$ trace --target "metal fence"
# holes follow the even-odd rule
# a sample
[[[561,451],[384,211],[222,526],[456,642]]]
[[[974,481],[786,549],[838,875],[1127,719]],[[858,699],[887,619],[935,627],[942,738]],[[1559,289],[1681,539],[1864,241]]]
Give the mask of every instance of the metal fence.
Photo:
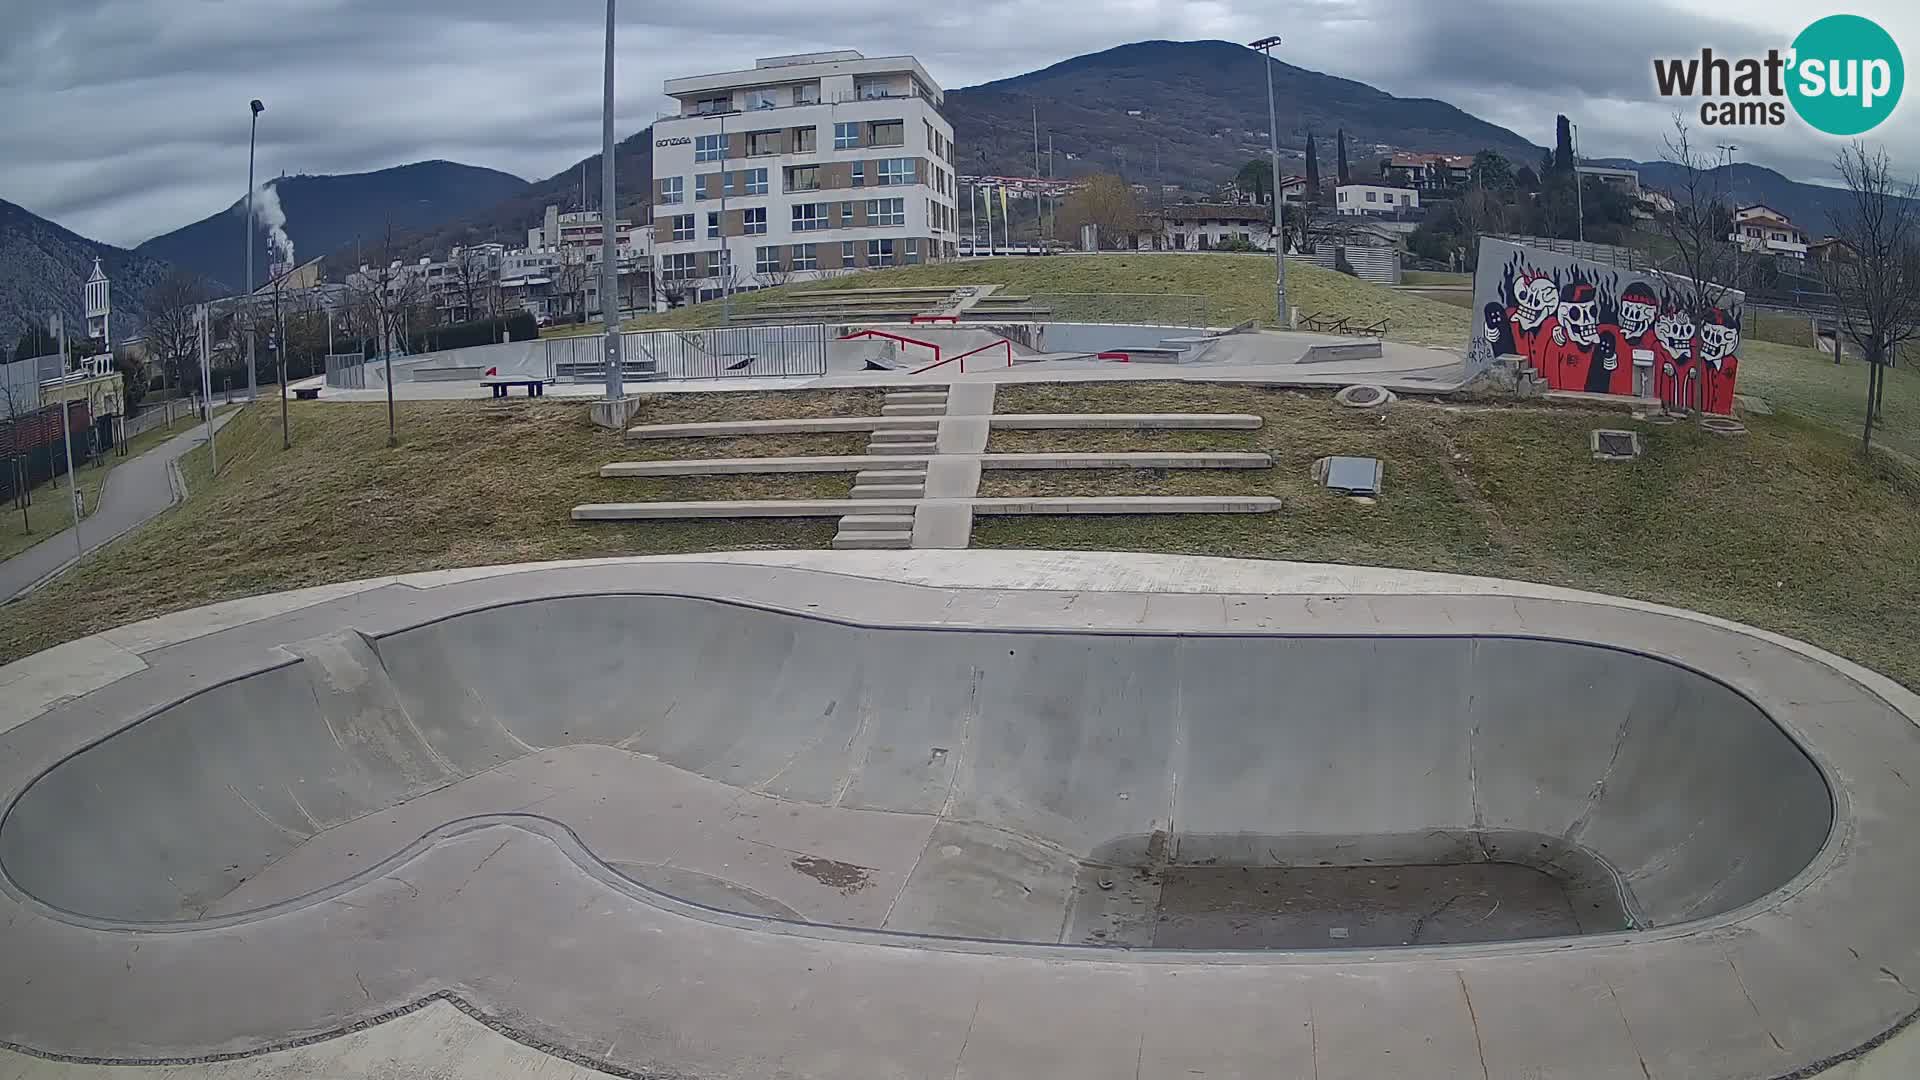
[[[1363,245],[1351,245],[1317,242],[1312,254],[1303,258],[1324,269],[1340,271],[1342,261],[1351,269],[1358,279],[1378,284],[1399,285],[1403,279],[1401,252],[1396,249]]]
[[[328,354],[325,359],[325,386],[337,389],[366,389],[365,358],[363,353],[346,354]]]
[[[827,371],[827,353],[832,334],[823,323],[734,327],[700,330],[639,331],[622,335],[623,366],[638,365],[660,377],[674,379],[706,379],[820,376]]]
[[[1491,234],[1496,238],[1531,247],[1558,253],[1623,270],[1636,271],[1652,268],[1644,254],[1632,248],[1608,244],[1568,240],[1556,238],[1521,235]]]

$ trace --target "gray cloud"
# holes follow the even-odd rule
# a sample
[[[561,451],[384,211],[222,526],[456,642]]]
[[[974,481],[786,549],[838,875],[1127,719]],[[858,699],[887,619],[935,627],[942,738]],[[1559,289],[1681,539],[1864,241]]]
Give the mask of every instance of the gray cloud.
[[[222,3],[154,3],[149,0],[0,0],[0,96],[0,195],[97,238],[130,245],[230,204],[245,192],[248,99],[267,100],[260,130],[259,173],[359,171],[438,156],[542,178],[597,150],[602,10],[596,3],[529,4],[522,0],[228,0]],[[696,5],[629,5],[620,20],[620,133],[641,129],[667,105],[658,90],[665,77],[748,66],[756,56],[829,48],[914,53],[949,88],[1011,75],[1144,37],[1245,39],[1280,32],[1286,60],[1410,96],[1440,98],[1544,144],[1557,111],[1580,119],[1585,152],[1597,156],[1655,157],[1672,108],[1652,96],[1649,58],[1699,49],[1756,50],[1785,43],[1807,18],[1794,2],[1751,0],[1734,16],[1646,4],[1634,8],[1490,0],[1467,5],[1418,0],[1310,0],[1278,8],[1252,0],[1144,0],[1115,4],[1068,0],[984,0],[980,3],[906,6],[880,0],[777,1],[752,11]],[[1801,178],[1823,178],[1836,144],[1797,129],[1741,132],[1742,156]],[[1920,129],[1920,106],[1909,102],[1879,135],[1909,168]],[[1855,5],[1906,41],[1920,41],[1920,20],[1902,2]]]

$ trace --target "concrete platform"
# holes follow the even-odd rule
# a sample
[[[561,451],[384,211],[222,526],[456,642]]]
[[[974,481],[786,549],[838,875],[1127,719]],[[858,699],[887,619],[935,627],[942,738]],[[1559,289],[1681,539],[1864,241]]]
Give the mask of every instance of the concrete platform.
[[[1206,413],[1085,413],[1065,414],[1017,413],[992,415],[989,419],[990,427],[996,430],[1258,430],[1264,420],[1257,414]]]
[[[834,417],[729,421],[637,426],[627,429],[628,439],[651,439],[853,432],[872,431],[880,441],[902,440],[907,434],[934,430],[941,421],[936,417],[914,416],[886,416],[878,417]],[[1104,413],[1032,414],[996,414],[987,418],[992,428],[1010,430],[1113,429],[1256,430],[1263,420],[1256,414],[1168,413],[1160,414]]]
[[[891,512],[912,513],[920,498],[919,488],[908,485],[877,485],[866,488],[873,494],[842,499],[727,500],[585,504],[576,506],[570,511],[574,521],[668,520],[786,517],[803,518]],[[1197,513],[1269,513],[1281,509],[1280,499],[1266,497],[1192,496],[1111,496],[1101,497],[970,498],[945,500],[968,503],[975,514],[1002,515],[1109,515]]]
[[[13,992],[0,995],[0,1065],[10,1077],[101,1077],[105,1061],[207,1076],[567,1075],[577,1066],[656,1076],[1441,1077],[1911,1077],[1917,947],[1909,913],[1920,875],[1920,698],[1872,672],[1793,640],[1706,616],[1547,586],[1357,567],[1047,552],[756,552],[440,571],[240,600],[119,628],[0,669],[0,951]],[[1435,827],[1494,842],[1519,834],[1564,838],[1615,871],[1634,929],[1429,946],[1123,949],[1058,941],[1077,910],[1118,893],[1066,871],[1136,858],[1193,868],[1165,883],[1186,904],[1212,867],[1280,864],[1362,838],[1375,859]],[[1188,918],[1168,935],[1214,934],[1219,923]],[[560,1059],[491,1043],[481,1025]]]
[[[712,475],[862,472],[872,470],[924,470],[933,455],[845,455],[839,456],[785,457],[618,462],[601,466],[602,478]],[[1270,456],[1264,453],[1221,452],[1119,452],[1111,453],[1012,453],[976,455],[983,470],[1141,469],[1248,469],[1272,467]]]

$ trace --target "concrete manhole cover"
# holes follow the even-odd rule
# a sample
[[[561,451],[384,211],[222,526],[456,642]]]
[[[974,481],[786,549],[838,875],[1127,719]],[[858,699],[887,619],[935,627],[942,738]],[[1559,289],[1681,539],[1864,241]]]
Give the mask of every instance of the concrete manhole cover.
[[[1635,431],[1621,430],[1596,429],[1591,432],[1591,451],[1595,460],[1610,461],[1631,461],[1640,457],[1643,451],[1640,435]]]
[[[1312,477],[1332,491],[1353,496],[1377,496],[1380,491],[1383,469],[1379,459],[1370,457],[1336,456],[1319,459],[1312,468]]]
[[[1713,434],[1726,437],[1745,436],[1748,432],[1746,426],[1739,421],[1730,417],[1718,416],[1706,416],[1701,419],[1700,426],[1705,430]]]
[[[1384,388],[1373,385],[1362,384],[1347,387],[1338,392],[1335,397],[1336,402],[1348,407],[1363,409],[1379,408],[1391,403],[1394,399],[1393,395]]]

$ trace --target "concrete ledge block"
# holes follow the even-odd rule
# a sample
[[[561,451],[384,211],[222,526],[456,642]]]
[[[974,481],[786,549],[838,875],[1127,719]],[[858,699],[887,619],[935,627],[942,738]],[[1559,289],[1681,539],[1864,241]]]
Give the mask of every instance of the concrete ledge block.
[[[1273,467],[1269,454],[1250,452],[1163,452],[1064,453],[1007,453],[982,455],[979,460],[982,468],[988,470],[1139,469],[1256,469]]]
[[[642,400],[639,396],[630,395],[615,399],[600,399],[592,402],[590,408],[591,421],[598,426],[610,429],[625,429],[639,413]]]
[[[1280,499],[1268,497],[1165,497],[1119,496],[1112,497],[1002,498],[985,498],[972,500],[973,513],[981,515],[1108,515],[1198,513],[1225,513],[1244,514],[1277,512],[1282,506]]]
[[[829,500],[731,500],[586,504],[573,507],[571,515],[575,521],[610,521],[789,517],[794,518],[839,517],[851,514],[912,513],[917,501],[909,499],[848,499]]]
[[[1164,414],[1102,413],[1074,414],[1035,414],[998,414],[990,418],[991,427],[1001,430],[1057,430],[1090,429],[1155,430],[1159,429],[1204,430],[1258,430],[1264,422],[1260,416],[1251,414],[1172,413]]]
[[[649,439],[856,432],[923,428],[929,421],[918,417],[820,417],[649,425],[629,428],[626,434],[629,439]]]
[[[805,473],[856,473],[871,470],[907,471],[925,468],[929,459],[926,455],[844,455],[831,456],[744,458],[617,462],[601,466],[600,475],[604,478]]]

